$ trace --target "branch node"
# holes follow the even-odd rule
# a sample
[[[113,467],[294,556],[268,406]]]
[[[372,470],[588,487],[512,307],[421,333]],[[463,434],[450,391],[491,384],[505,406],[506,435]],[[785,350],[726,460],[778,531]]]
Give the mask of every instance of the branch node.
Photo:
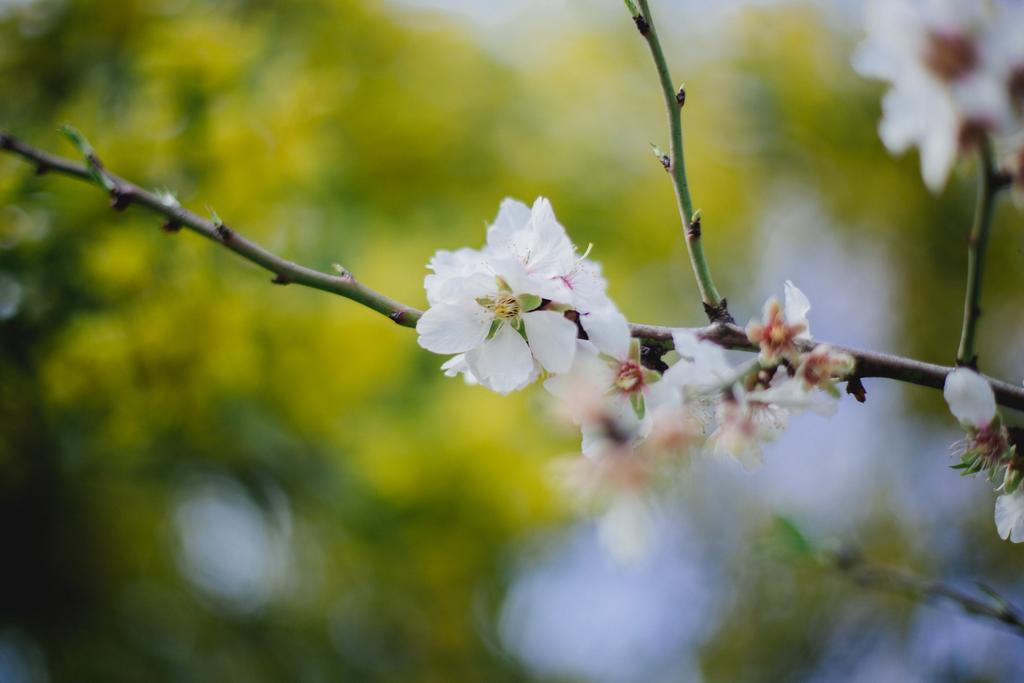
[[[218,222],[215,226],[216,232],[220,239],[224,242],[230,241],[234,236],[234,231],[222,222]]]
[[[354,281],[354,278],[350,271],[339,263],[333,263],[332,268],[337,274],[340,279],[350,282]]]
[[[979,355],[975,354],[967,359],[963,359],[957,358],[955,362],[955,367],[965,367],[973,370],[977,372],[978,370],[978,356]]]
[[[1014,178],[1012,173],[1005,169],[992,170],[989,180],[993,191],[998,192],[1012,186]]]
[[[667,372],[669,366],[664,362],[663,357],[669,349],[664,346],[650,346],[645,344],[641,346],[641,364],[645,367],[658,372],[663,373]]]
[[[728,311],[727,299],[723,297],[718,305],[714,305],[704,302],[703,307],[706,315],[711,323],[716,323],[735,324],[735,320]]]
[[[277,273],[275,277],[271,279],[271,283],[277,285],[287,285],[291,284],[291,280],[285,275],[281,273]]]
[[[680,109],[684,107],[686,100],[686,95],[685,84],[679,86],[679,88],[676,94],[676,100]]]
[[[130,204],[132,200],[132,194],[130,190],[116,186],[109,192],[111,198],[110,207],[114,210],[120,212],[126,209]]]
[[[847,378],[846,389],[846,393],[853,396],[859,403],[865,403],[867,394],[866,389],[860,377],[855,375]]]
[[[694,241],[700,239],[702,233],[701,230],[701,214],[699,210],[693,214],[693,216],[687,228],[686,233],[687,239],[690,241]]]
[[[174,234],[180,232],[183,226],[179,221],[173,219],[169,219],[161,225],[161,230],[169,234]]]
[[[0,149],[8,150],[13,148],[14,137],[4,133],[0,133]]]
[[[638,14],[633,16],[633,20],[639,32],[643,36],[647,36],[650,31],[650,24],[642,14]]]

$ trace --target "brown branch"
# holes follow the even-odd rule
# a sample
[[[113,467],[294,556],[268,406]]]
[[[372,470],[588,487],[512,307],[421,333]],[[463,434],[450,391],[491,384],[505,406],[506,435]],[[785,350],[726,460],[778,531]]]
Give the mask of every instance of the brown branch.
[[[851,379],[884,378],[942,390],[946,377],[954,368],[885,353],[854,348],[826,342],[812,342],[803,344],[802,350],[808,351],[821,344],[850,355],[857,361]],[[701,338],[731,349],[754,351],[758,349],[747,339],[745,331],[735,324],[716,323],[702,328],[687,328]],[[1024,412],[1024,387],[986,376],[994,391],[997,404]],[[633,335],[651,343],[671,346],[673,328],[658,326],[632,324]]]
[[[949,601],[960,606],[966,613],[994,621],[1008,627],[1016,635],[1024,638],[1024,613],[991,588],[978,583],[980,589],[990,598],[986,600],[939,581],[917,576],[902,570],[868,563],[856,550],[848,549],[836,553],[831,559],[837,567],[859,585],[902,594],[909,597],[929,601]]]
[[[206,219],[184,208],[103,169],[104,174],[114,183],[110,192],[113,208],[121,210],[132,204],[144,207],[165,217],[164,229],[168,232],[176,232],[183,227],[221,245],[272,273],[275,284],[297,284],[333,293],[350,299],[387,316],[400,325],[413,328],[422,312],[398,302],[360,283],[347,271],[336,275],[315,270],[279,257],[221,222]],[[39,172],[56,172],[91,183],[95,183],[89,168],[69,160],[49,154],[25,144],[11,136],[0,132],[0,149],[13,153],[34,164]],[[92,162],[99,166],[99,159]]]
[[[333,293],[352,300],[384,315],[404,327],[414,327],[422,312],[392,299],[358,282],[346,270],[336,275],[310,269],[279,257],[220,222],[205,219],[105,170],[114,184],[113,196],[115,209],[135,204],[165,217],[164,230],[173,233],[184,227],[226,247],[240,256],[262,267],[274,275],[271,281],[278,285],[297,284]],[[939,389],[943,387],[946,376],[953,368],[882,353],[829,344],[833,348],[851,354],[857,363],[852,379],[879,377]],[[87,167],[33,148],[4,133],[0,133],[0,150],[12,153],[35,165],[38,171],[59,173],[93,184],[94,178]],[[706,327],[686,329],[702,338],[727,348],[750,351],[756,350],[741,327],[730,323],[716,323]],[[673,328],[632,323],[632,334],[650,346],[665,350],[671,349]],[[1024,412],[1024,387],[987,377],[992,385],[998,404]],[[804,346],[809,351],[815,343]]]

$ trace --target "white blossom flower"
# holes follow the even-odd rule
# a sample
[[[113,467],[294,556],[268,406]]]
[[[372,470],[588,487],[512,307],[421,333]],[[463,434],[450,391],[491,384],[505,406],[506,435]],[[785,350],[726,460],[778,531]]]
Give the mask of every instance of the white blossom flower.
[[[810,411],[823,416],[830,416],[835,413],[841,393],[835,384],[835,380],[852,372],[856,361],[848,354],[832,350],[828,345],[820,344],[811,351],[800,355],[800,360],[791,377],[785,372],[779,371],[773,376],[769,385],[753,391],[748,396],[746,400],[762,404],[771,404],[792,414]]]
[[[775,439],[784,430],[788,420],[788,412],[775,404],[761,402],[756,395],[748,394],[738,387],[734,387],[731,397],[724,398],[719,404],[716,417],[718,426],[708,439],[708,448],[714,453],[733,457],[748,470],[756,469],[762,462],[762,444]]]
[[[769,387],[749,392],[746,397],[747,402],[756,405],[771,406],[775,409],[779,409],[793,415],[808,411],[827,417],[833,415],[837,408],[837,395],[815,390],[798,378],[785,377],[781,381],[775,382]]]
[[[593,453],[597,444],[612,431],[619,440],[628,441],[645,436],[650,428],[650,417],[654,410],[676,399],[676,392],[662,380],[660,373],[642,366],[640,340],[633,339],[625,317],[610,305],[600,313],[601,324],[592,326],[596,333],[586,342],[580,342],[573,367],[568,374],[550,378],[544,382],[545,388],[563,401],[576,423],[581,425],[583,433],[583,453],[589,455]]]
[[[962,425],[977,430],[984,430],[992,423],[996,416],[996,406],[994,394],[988,381],[975,371],[965,367],[961,367],[950,372],[946,379],[943,394],[952,413]]]
[[[542,370],[552,373],[568,372],[575,354],[577,330],[575,323],[565,317],[563,310],[571,305],[574,293],[561,277],[578,267],[576,252],[546,199],[540,198],[531,209],[513,200],[504,200],[494,224],[488,229],[488,244],[484,250],[464,249],[436,253],[429,266],[433,272],[424,281],[430,307],[417,323],[420,346],[437,353],[462,355],[462,359],[452,359],[442,367],[448,375],[470,372],[473,379],[501,394],[517,390],[535,380]]]
[[[867,37],[854,56],[854,67],[864,76],[888,81],[892,86],[882,100],[883,117],[878,131],[889,152],[899,155],[913,145],[920,148],[922,177],[934,193],[942,189],[960,152],[988,134],[1004,132],[1015,125],[1008,71],[1021,48],[1015,42],[1020,29],[1004,29],[1008,37],[999,37],[998,25],[1019,23],[1020,12],[1008,13],[1000,3],[985,3],[974,0],[873,0],[867,7]]]
[[[543,297],[563,302],[583,316],[612,305],[606,293],[607,283],[601,273],[600,265],[588,259],[590,249],[581,255],[576,252],[563,227],[559,224],[547,199],[539,198],[531,208],[516,200],[506,199],[502,202],[498,216],[488,230],[486,253],[495,268],[505,273],[510,282],[514,284],[518,277],[540,278],[547,281],[541,293]],[[586,319],[581,317],[581,323],[586,329]]]
[[[1004,494],[997,497],[995,504],[995,522],[1000,538],[1016,543],[1024,542],[1024,492],[1019,490],[1011,494]]]
[[[803,384],[806,389],[817,388],[823,389],[838,399],[839,393],[835,386],[834,380],[844,378],[855,370],[856,360],[846,352],[839,352],[834,350],[826,344],[819,344],[810,352],[802,355],[800,363],[796,369],[795,375]]]
[[[800,363],[800,352],[798,342],[811,340],[810,328],[807,316],[811,306],[805,294],[790,281],[785,282],[785,307],[774,296],[765,303],[761,320],[750,320],[746,329],[749,340],[760,347],[759,359],[763,365],[774,365],[785,359],[795,366]]]
[[[704,412],[705,404],[692,402],[682,403],[671,401],[658,406],[652,413],[650,430],[643,442],[642,447],[663,458],[687,454],[704,436],[706,424]]]
[[[643,559],[649,551],[651,526],[649,488],[654,476],[653,462],[648,453],[637,451],[630,445],[607,440],[595,458],[562,458],[554,463],[551,471],[557,483],[576,504],[588,507],[596,505],[602,510],[597,527],[599,540],[612,558],[624,564],[630,564]]]

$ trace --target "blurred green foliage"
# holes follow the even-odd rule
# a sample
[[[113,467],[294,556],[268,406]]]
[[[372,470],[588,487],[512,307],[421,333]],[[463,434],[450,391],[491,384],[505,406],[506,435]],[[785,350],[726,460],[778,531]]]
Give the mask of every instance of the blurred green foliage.
[[[439,359],[417,348],[413,334],[347,301],[293,287],[268,287],[266,274],[189,234],[166,235],[144,211],[111,212],[97,190],[59,177],[37,177],[15,159],[0,157],[0,272],[16,280],[23,294],[16,314],[0,323],[0,524],[4,544],[0,625],[20,628],[40,645],[54,680],[522,680],[527,674],[496,643],[492,624],[515,549],[532,534],[559,526],[569,512],[546,480],[546,462],[575,448],[575,437],[545,419],[535,391],[502,398],[440,376]],[[37,145],[60,150],[56,127],[67,120],[85,132],[111,169],[146,186],[171,188],[191,208],[209,206],[234,227],[287,257],[322,270],[339,261],[367,284],[421,307],[423,266],[435,249],[479,244],[501,198],[548,195],[578,244],[594,243],[618,301],[634,320],[700,324],[668,183],[646,146],[664,138],[660,93],[630,21],[565,28],[563,39],[534,60],[500,60],[459,23],[365,1],[39,0],[0,18],[0,126]],[[854,79],[848,65],[849,42],[803,8],[749,11],[731,20],[722,35],[670,46],[670,59],[687,83],[687,154],[695,197],[705,219],[708,253],[740,319],[765,295],[744,287],[762,252],[751,228],[783,179],[821,198],[849,240],[876,240],[893,261],[891,298],[863,305],[898,309],[898,352],[948,362],[959,327],[962,239],[971,206],[969,181],[957,184],[937,201],[922,189],[914,158],[890,161],[875,138],[878,88]],[[296,579],[254,608],[241,608],[188,582],[177,558],[174,507],[195,480],[238,481],[271,521],[285,506]],[[708,652],[708,671],[719,680],[778,680],[799,668],[779,640],[815,637],[802,615],[777,616],[787,601],[827,618],[820,579],[748,576],[754,620],[737,612]],[[995,303],[985,325],[1019,330],[1021,234],[1005,227],[986,295]],[[1004,372],[1017,367],[991,336],[981,350]],[[937,393],[916,392],[921,410],[940,406]],[[729,42],[729,51],[706,50],[713,41]]]

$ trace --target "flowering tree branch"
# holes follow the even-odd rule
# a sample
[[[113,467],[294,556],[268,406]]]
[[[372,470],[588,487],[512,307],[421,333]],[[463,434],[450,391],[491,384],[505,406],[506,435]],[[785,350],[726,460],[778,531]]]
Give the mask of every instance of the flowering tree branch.
[[[403,327],[414,327],[422,314],[420,310],[397,301],[360,283],[347,270],[336,274],[325,273],[294,263],[272,253],[218,220],[205,219],[163,196],[146,190],[106,170],[93,153],[94,161],[109,179],[113,189],[107,189],[113,209],[121,210],[133,204],[157,213],[166,219],[164,229],[172,233],[184,227],[225,247],[274,274],[274,284],[297,284],[332,293],[350,299],[386,316]],[[865,378],[887,378],[940,390],[952,368],[889,354],[829,344],[832,348],[849,354],[857,361],[854,372],[848,379],[852,386]],[[97,185],[95,172],[88,166],[36,149],[7,134],[0,133],[0,150],[13,154],[35,165],[37,173],[53,172]],[[734,324],[719,322],[705,327],[688,329],[700,338],[727,348],[748,351],[758,350],[743,329]],[[673,349],[673,328],[641,324],[630,324],[631,334],[661,353]],[[997,403],[1024,412],[1024,387],[986,377],[993,389]],[[801,349],[809,351],[821,343],[804,342]]]
[[[1007,626],[1017,636],[1024,637],[1024,613],[1001,595],[984,584],[978,584],[979,589],[989,596],[987,600],[942,582],[917,576],[902,570],[868,563],[856,549],[844,549],[826,558],[859,585],[902,594],[914,599],[920,599],[931,602],[948,601],[956,604],[967,613]]]
[[[694,211],[687,178],[684,155],[681,110],[685,102],[685,90],[681,87],[677,90],[673,83],[647,0],[639,0],[638,7],[627,1],[627,3],[639,31],[647,42],[657,70],[668,116],[670,136],[670,148],[668,157],[662,157],[662,162],[671,177],[684,230],[687,249],[705,310],[711,322],[734,322],[727,309],[727,301],[719,293],[714,283],[708,262],[705,256],[701,239],[701,219],[699,211]]]
[[[958,365],[977,368],[977,357],[975,346],[977,323],[981,313],[980,303],[986,252],[996,201],[1000,192],[1009,185],[1009,177],[996,168],[991,143],[985,138],[979,146],[978,181],[979,185],[974,220],[968,239],[968,269],[964,308],[964,317],[960,342],[956,359]]]

